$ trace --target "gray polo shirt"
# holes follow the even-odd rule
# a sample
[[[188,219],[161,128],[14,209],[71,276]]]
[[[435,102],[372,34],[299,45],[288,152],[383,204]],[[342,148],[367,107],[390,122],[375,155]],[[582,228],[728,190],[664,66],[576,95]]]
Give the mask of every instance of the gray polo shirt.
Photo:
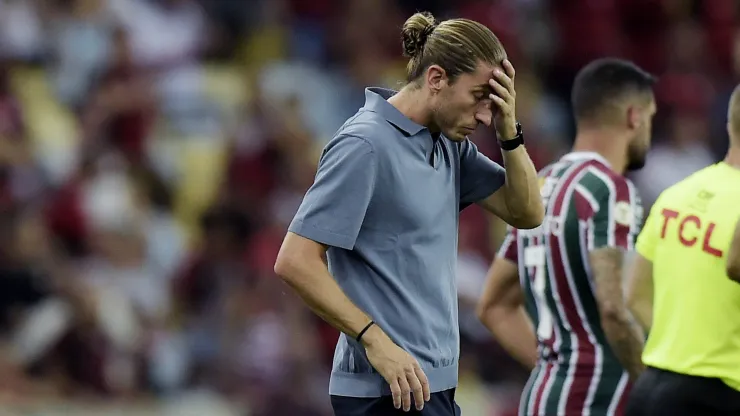
[[[455,143],[440,135],[436,140],[426,128],[413,122],[385,100],[395,92],[377,88],[367,88],[365,105],[341,127],[323,151],[316,176],[289,228],[294,233],[329,246],[327,254],[329,270],[349,298],[372,318],[395,342],[418,360],[429,379],[432,393],[457,386],[459,339],[456,274],[459,210],[490,195],[505,183],[504,169],[480,153],[471,141]],[[353,339],[342,334],[336,347],[329,389],[330,394],[354,397],[377,397],[390,394],[388,385],[369,363],[362,347]]]

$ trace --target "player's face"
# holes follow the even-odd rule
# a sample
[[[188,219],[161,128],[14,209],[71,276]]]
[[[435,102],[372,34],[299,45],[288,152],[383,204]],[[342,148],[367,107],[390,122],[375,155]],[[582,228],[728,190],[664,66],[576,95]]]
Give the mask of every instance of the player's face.
[[[640,169],[645,165],[648,152],[650,148],[652,135],[652,120],[656,112],[656,104],[653,96],[651,94],[645,105],[638,107],[640,121],[639,125],[636,129],[635,134],[628,147],[628,159],[627,170],[631,171]]]
[[[464,73],[458,76],[454,81],[440,89],[434,108],[435,123],[446,137],[454,141],[462,141],[469,135],[482,123],[489,122],[492,118],[492,102],[488,95],[493,91],[488,84],[495,67],[481,63],[473,73]]]

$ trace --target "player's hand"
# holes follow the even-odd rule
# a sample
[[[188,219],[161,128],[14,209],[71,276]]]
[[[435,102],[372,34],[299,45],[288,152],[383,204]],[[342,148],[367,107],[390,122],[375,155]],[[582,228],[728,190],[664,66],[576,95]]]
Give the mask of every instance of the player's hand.
[[[407,411],[411,409],[412,397],[417,410],[423,410],[424,402],[430,400],[430,390],[428,380],[415,358],[395,344],[377,327],[373,325],[363,337],[368,358],[371,364],[385,380],[389,383],[395,408]]]
[[[503,69],[497,68],[494,70],[492,78],[488,82],[493,91],[489,96],[498,111],[494,111],[494,125],[500,140],[509,140],[515,138],[517,133],[515,108],[516,106],[516,92],[514,87],[515,71],[510,61],[504,60],[502,64]]]

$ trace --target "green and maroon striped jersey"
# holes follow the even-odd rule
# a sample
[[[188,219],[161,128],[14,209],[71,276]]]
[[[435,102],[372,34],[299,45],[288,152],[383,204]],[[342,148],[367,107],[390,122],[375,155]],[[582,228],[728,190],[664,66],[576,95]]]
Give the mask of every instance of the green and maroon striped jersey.
[[[613,171],[600,155],[593,153],[570,153],[541,171],[539,177],[546,214],[542,226],[532,230],[510,229],[498,255],[518,264],[520,280],[526,300],[525,305],[536,327],[540,360],[523,393],[520,415],[621,415],[629,388],[628,377],[612,351],[602,330],[590,272],[588,251],[609,246],[632,250],[642,222],[642,206],[634,185],[627,179]]]

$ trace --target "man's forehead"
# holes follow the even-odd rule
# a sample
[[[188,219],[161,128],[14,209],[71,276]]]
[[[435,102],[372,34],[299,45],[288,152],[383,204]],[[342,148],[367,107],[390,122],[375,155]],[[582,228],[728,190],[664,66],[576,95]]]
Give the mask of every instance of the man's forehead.
[[[503,69],[502,65],[496,65],[483,62],[480,62],[477,67],[473,74],[476,79],[485,83],[492,77],[494,70],[499,69]]]
[[[493,75],[493,71],[498,68],[500,69],[503,68],[499,65],[494,65],[482,62],[480,62],[474,71],[463,75],[467,80],[466,84],[468,83],[474,86],[487,86],[489,81]]]

